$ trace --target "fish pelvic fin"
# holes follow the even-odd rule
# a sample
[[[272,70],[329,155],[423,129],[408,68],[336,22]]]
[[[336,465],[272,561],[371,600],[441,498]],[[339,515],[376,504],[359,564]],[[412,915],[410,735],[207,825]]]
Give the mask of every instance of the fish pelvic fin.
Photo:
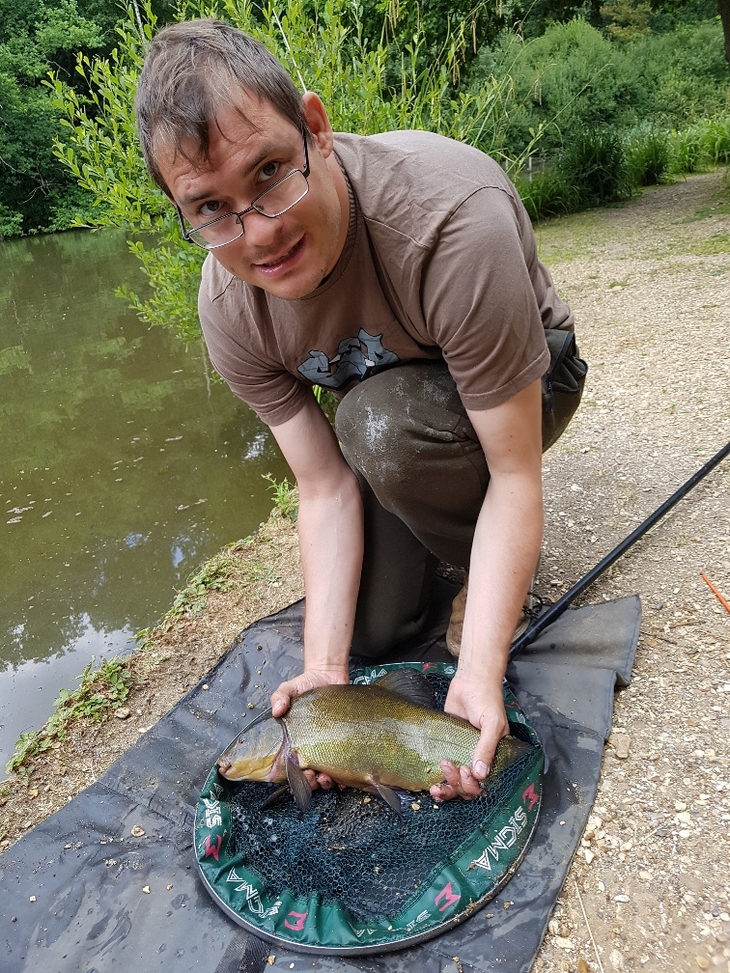
[[[284,731],[284,754],[286,775],[289,787],[299,810],[305,812],[309,810],[312,800],[312,789],[299,765],[297,757],[291,745],[286,725],[282,723]]]
[[[380,797],[395,813],[402,823],[405,819],[402,807],[397,793],[394,789],[371,778],[371,784],[372,790],[376,792]]]
[[[290,788],[288,783],[276,789],[264,802],[261,806],[261,810],[267,810],[274,806],[284,795],[290,792]]]

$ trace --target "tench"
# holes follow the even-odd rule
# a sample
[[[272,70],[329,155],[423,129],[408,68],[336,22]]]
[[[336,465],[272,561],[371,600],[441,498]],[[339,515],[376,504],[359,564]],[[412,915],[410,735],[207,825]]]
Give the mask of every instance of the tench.
[[[457,766],[469,765],[480,733],[466,721],[434,708],[432,691],[426,678],[413,669],[394,670],[374,685],[340,685],[317,688],[294,698],[285,716],[274,720],[270,710],[257,717],[223,753],[217,762],[220,774],[231,781],[253,780],[288,783],[298,807],[305,811],[311,800],[311,789],[302,771],[309,769],[326,773],[339,784],[376,792],[398,812],[401,805],[392,787],[412,791],[426,790],[443,779],[440,761],[450,760]],[[499,743],[490,773],[499,772],[529,750],[530,745],[513,737],[504,737]]]

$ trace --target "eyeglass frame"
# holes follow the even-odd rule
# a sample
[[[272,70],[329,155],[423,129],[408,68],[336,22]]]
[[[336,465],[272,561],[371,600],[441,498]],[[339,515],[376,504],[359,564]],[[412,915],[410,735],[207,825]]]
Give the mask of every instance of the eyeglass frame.
[[[310,166],[307,143],[307,132],[301,132],[303,141],[304,157],[304,167],[292,169],[253,199],[252,203],[243,211],[226,213],[197,227],[186,228],[185,220],[179,205],[175,204],[184,240],[207,251],[226,246],[244,236],[245,232],[243,217],[251,212],[256,212],[269,219],[275,219],[287,212],[301,201],[309,192],[308,178],[310,174]],[[307,188],[301,197],[284,209],[274,214],[265,213],[256,208],[256,204],[260,199],[293,176],[294,173],[300,173],[304,176]],[[192,238],[191,234],[202,230],[214,224],[235,216],[241,226],[241,232],[235,237],[223,243],[204,246]]]

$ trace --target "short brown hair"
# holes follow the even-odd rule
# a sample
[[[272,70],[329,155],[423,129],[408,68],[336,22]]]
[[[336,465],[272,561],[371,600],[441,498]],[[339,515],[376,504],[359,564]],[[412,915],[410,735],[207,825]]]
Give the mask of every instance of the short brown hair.
[[[193,162],[209,161],[209,128],[222,108],[229,107],[241,112],[241,89],[268,102],[304,134],[308,131],[302,105],[302,96],[280,63],[262,44],[243,32],[221,21],[210,19],[199,19],[168,25],[155,35],[147,53],[136,96],[135,109],[144,158],[152,178],[169,195],[168,189],[156,163],[155,154],[161,144],[182,155],[182,144],[190,139],[198,148]]]

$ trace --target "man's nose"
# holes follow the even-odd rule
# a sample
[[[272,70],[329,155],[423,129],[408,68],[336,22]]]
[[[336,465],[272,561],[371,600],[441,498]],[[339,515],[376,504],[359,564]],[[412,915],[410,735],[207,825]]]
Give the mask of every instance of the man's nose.
[[[245,241],[252,247],[262,247],[269,246],[275,239],[280,232],[281,222],[279,217],[266,217],[254,210],[248,213],[243,217]]]

